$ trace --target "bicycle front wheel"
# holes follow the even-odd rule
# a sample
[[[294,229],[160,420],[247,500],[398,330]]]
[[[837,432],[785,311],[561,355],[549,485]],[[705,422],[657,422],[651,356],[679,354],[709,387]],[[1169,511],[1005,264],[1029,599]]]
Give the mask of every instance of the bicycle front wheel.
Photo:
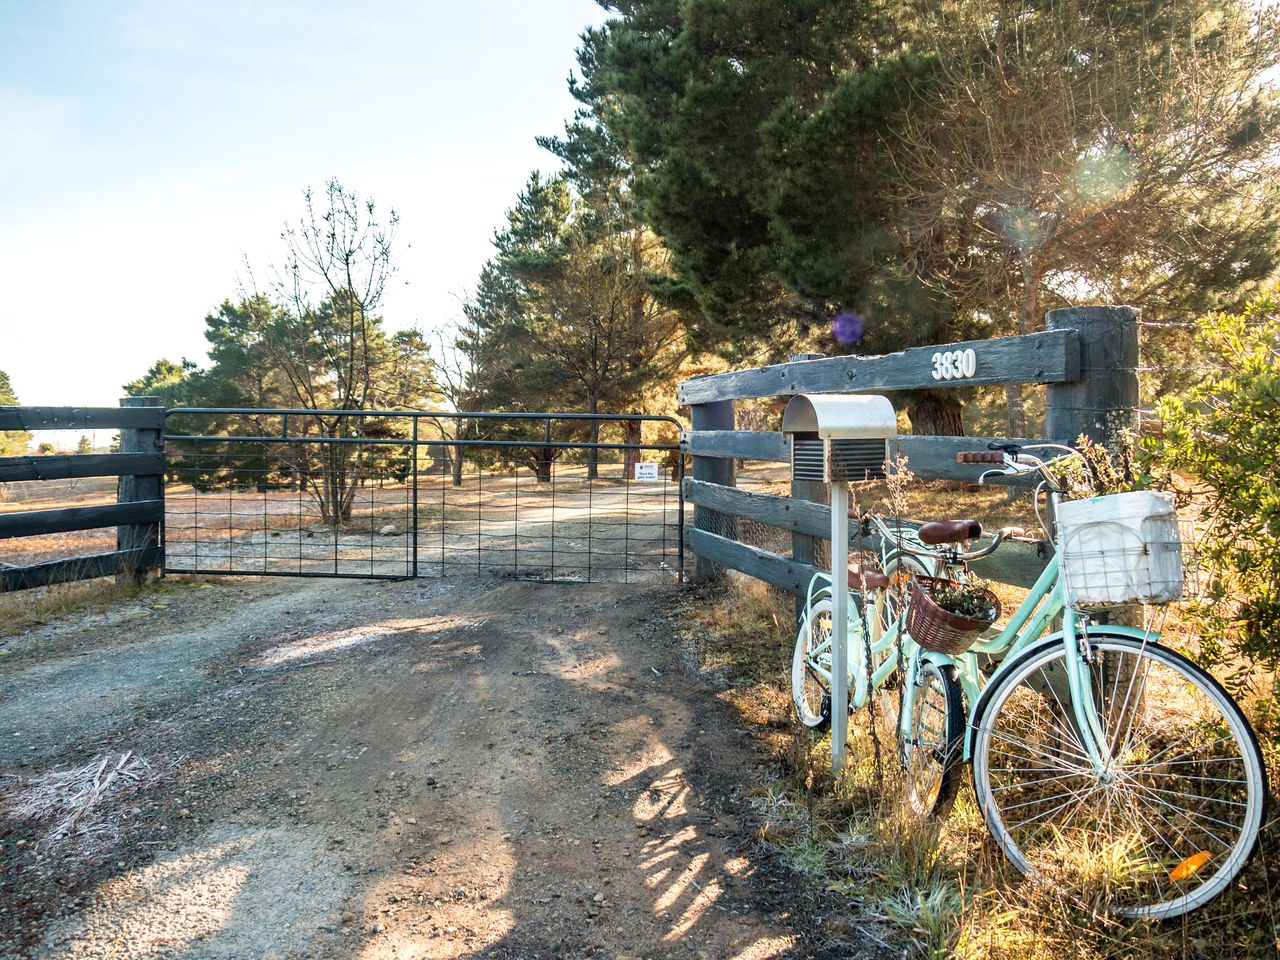
[[[1237,704],[1211,676],[1178,654],[1155,643],[1120,637],[1091,638],[1089,663],[1067,663],[1079,656],[1073,644],[1056,643],[1032,649],[996,674],[976,724],[973,758],[974,787],[985,822],[1011,862],[1021,871],[1103,900],[1112,911],[1128,916],[1175,917],[1203,905],[1226,889],[1244,868],[1257,843],[1266,804],[1265,770],[1256,738]],[[1092,711],[1104,736],[1101,762],[1094,762],[1077,718]],[[1067,681],[1068,667],[1088,671],[1090,703],[1077,713]]]

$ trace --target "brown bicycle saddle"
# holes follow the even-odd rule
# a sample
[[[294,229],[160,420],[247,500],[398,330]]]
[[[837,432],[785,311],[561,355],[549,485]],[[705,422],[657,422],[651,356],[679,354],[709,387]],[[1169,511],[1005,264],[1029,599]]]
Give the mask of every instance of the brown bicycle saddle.
[[[879,571],[869,570],[864,570],[853,564],[848,571],[848,584],[851,589],[858,591],[883,589],[889,586],[890,578],[885,574]]]
[[[918,529],[917,534],[921,542],[928,545],[935,545],[947,543],[958,543],[979,538],[982,534],[982,525],[976,521],[968,519],[964,520],[933,521],[924,524]]]

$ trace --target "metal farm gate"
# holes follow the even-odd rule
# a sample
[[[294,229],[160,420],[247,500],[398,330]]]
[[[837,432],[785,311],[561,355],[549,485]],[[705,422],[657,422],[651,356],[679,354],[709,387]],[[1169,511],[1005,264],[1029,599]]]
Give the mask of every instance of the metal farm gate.
[[[533,413],[459,413],[210,408],[178,408],[166,412],[164,556],[166,572],[385,579],[488,572],[543,580],[636,582],[680,579],[683,568],[683,466],[678,421],[664,416]]]

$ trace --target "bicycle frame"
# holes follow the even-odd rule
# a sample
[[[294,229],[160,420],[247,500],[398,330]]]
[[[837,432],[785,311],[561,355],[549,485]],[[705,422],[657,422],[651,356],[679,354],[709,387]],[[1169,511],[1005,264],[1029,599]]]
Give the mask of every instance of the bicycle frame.
[[[912,716],[915,692],[921,682],[920,667],[927,662],[952,666],[965,697],[968,712],[967,725],[972,726],[983,683],[979,663],[979,656],[1001,655],[1003,659],[992,676],[998,674],[1004,663],[1047,635],[1056,617],[1062,613],[1064,643],[1074,641],[1076,622],[1073,611],[1066,605],[1059,577],[1059,560],[1056,553],[1004,628],[993,637],[981,640],[963,654],[954,656],[923,650],[913,643],[919,654],[908,659],[900,721],[905,736],[907,719]],[[1090,677],[1077,657],[1068,656],[1068,681],[1080,728],[1096,728],[1096,717],[1091,721],[1080,716],[1078,695],[1089,689]],[[963,760],[971,760],[970,738],[966,737]],[[893,633],[901,628],[902,619],[894,626]]]
[[[865,596],[859,604],[850,606],[848,640],[851,684],[850,701],[851,710],[860,708],[868,702],[871,690],[881,687],[897,668],[899,660],[896,647],[899,642],[899,626],[902,618],[881,635],[875,635],[881,620],[878,609],[869,617],[865,610]],[[818,599],[831,593],[831,577],[820,571],[811,578],[806,591],[806,610]],[[832,643],[829,638],[813,650],[809,667],[831,685],[832,673],[821,664],[821,657],[830,653]],[[882,539],[881,564],[885,569],[898,558],[905,555],[903,551],[890,547],[888,539]],[[903,631],[901,639],[903,662],[910,664],[920,647]],[[868,651],[868,629],[872,633],[869,646],[872,662],[877,664],[868,678],[865,659]],[[863,608],[863,615],[853,615],[856,608]]]
[[[902,661],[906,664],[899,721],[902,740],[907,744],[916,691],[922,682],[921,667],[926,663],[953,666],[967,705],[967,728],[972,729],[984,682],[979,657],[1001,655],[1002,660],[988,680],[996,678],[1006,663],[1051,633],[1053,622],[1060,614],[1063,619],[1061,639],[1066,651],[1067,680],[1077,731],[1094,768],[1101,774],[1110,763],[1110,745],[1094,710],[1085,707],[1094,702],[1087,653],[1080,641],[1086,638],[1084,622],[1066,602],[1060,578],[1060,559],[1055,553],[1005,627],[994,636],[980,640],[963,654],[955,656],[924,650],[904,631],[905,616],[901,616],[877,637],[881,611],[868,611],[863,595],[858,616],[850,606],[849,635],[850,708],[855,710],[867,704],[873,691],[883,687]],[[831,591],[831,580],[824,573],[812,577],[807,592],[807,606]],[[814,650],[808,666],[830,683],[832,673],[823,667],[820,657],[831,647],[829,639]],[[904,552],[886,546],[880,551],[885,568]],[[965,736],[963,761],[972,760],[972,737]],[[873,669],[866,669],[868,651]]]

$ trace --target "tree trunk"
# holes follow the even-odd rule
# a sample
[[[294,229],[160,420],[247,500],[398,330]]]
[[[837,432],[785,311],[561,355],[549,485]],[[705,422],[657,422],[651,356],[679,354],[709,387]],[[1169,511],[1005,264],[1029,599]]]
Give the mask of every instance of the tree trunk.
[[[458,442],[453,447],[453,456],[451,466],[452,487],[462,487],[465,450],[465,443]],[[470,431],[470,420],[457,419],[455,423],[455,440],[462,441],[468,438]]]
[[[915,395],[908,405],[908,413],[913,434],[918,435],[945,436],[964,436],[962,415],[963,404],[952,392],[935,391],[924,391]]]
[[[344,444],[335,442],[327,445],[322,464],[322,472],[320,505],[323,520],[331,526],[338,527],[350,521],[353,497],[360,473],[351,460],[351,455]],[[336,424],[329,432],[329,436],[335,440],[342,439],[346,434]]]
[[[1023,293],[1018,310],[1018,324],[1019,334],[1028,334],[1036,331],[1039,326],[1037,315],[1038,307],[1038,270],[1033,262],[1025,261],[1022,269]],[[1005,388],[1009,436],[1013,438],[1028,436],[1024,398],[1023,384],[1007,384]],[[1011,487],[1009,491],[1012,498],[1014,491]]]
[[[454,446],[454,453],[451,464],[451,480],[452,486],[457,487],[462,486],[463,479],[464,453],[465,448],[461,443]]]
[[[1026,416],[1022,384],[1006,384],[1005,389],[1009,437],[1027,437],[1027,431]]]
[[[624,433],[624,443],[639,445],[642,441],[643,421],[623,421]],[[633,480],[635,464],[640,461],[642,451],[629,446],[624,452],[624,478],[628,481]]]
[[[596,479],[598,475],[599,449],[591,446],[588,450],[587,469],[587,479],[592,480]],[[594,444],[600,442],[600,421],[593,418],[590,423],[589,441]],[[594,415],[599,413],[599,399],[592,395],[589,402],[589,412]]]
[[[547,446],[534,447],[535,463],[535,475],[538,483],[550,483],[552,478],[552,468],[553,462],[552,449]]]

